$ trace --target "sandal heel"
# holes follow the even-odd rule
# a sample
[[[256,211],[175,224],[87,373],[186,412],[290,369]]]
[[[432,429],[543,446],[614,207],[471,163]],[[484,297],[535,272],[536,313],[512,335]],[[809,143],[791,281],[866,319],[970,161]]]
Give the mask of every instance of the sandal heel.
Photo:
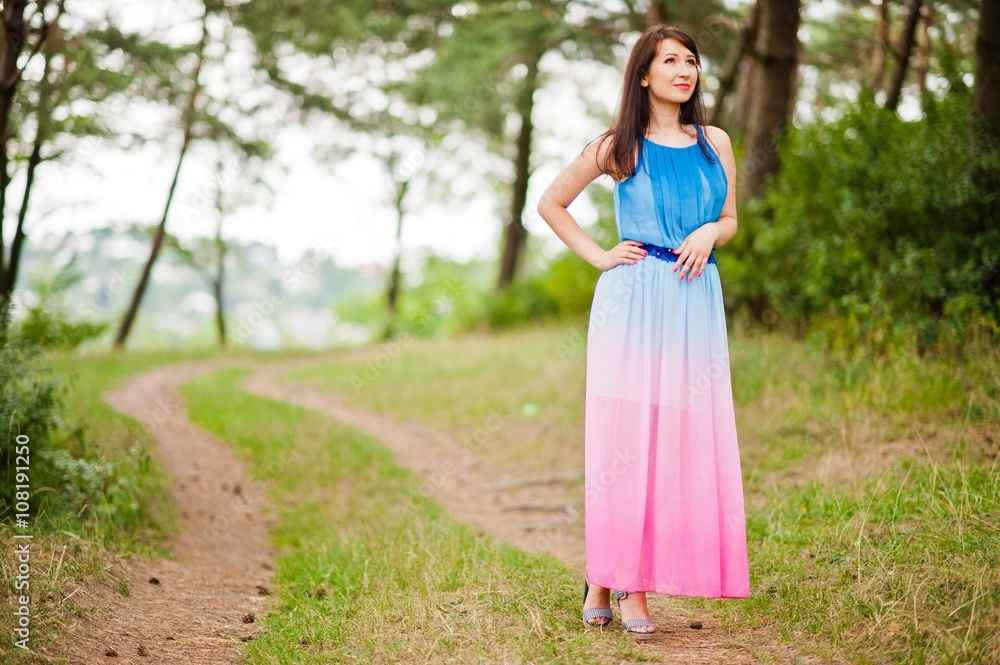
[[[622,621],[623,632],[631,635],[634,639],[642,641],[651,640],[655,632],[655,625],[650,619],[631,619]],[[612,596],[621,609],[620,601],[631,594],[624,591],[612,590]],[[640,626],[653,628],[654,630],[649,632],[632,630]]]
[[[582,611],[582,618],[585,625],[589,628],[602,628],[610,624],[613,619],[613,611],[609,608],[584,608]],[[582,603],[585,605],[589,592],[589,580],[585,579]],[[595,619],[605,619],[605,621],[592,623],[590,622]]]

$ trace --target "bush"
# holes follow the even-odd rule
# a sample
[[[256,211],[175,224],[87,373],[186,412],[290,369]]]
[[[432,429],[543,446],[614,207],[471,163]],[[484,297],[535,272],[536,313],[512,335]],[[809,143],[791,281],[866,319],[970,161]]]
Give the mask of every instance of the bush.
[[[70,322],[65,302],[65,293],[82,279],[82,275],[76,271],[73,260],[58,272],[51,280],[40,283],[37,289],[38,303],[27,308],[27,314],[24,320],[19,323],[19,334],[27,340],[42,347],[63,350],[70,350],[79,347],[83,342],[96,338],[107,329],[108,323],[83,322]]]
[[[499,330],[547,320],[563,319],[575,320],[586,319],[590,312],[597,281],[602,273],[567,248],[561,250],[552,260],[535,262],[536,268],[532,274],[512,284],[500,293],[483,293],[481,297],[483,305],[477,317],[469,316],[467,321],[492,330]],[[620,241],[615,219],[613,199],[611,190],[593,187],[586,192],[597,209],[598,218],[595,224],[585,231],[602,247],[609,250]]]
[[[99,514],[118,524],[131,523],[146,506],[138,485],[143,474],[148,471],[150,458],[138,444],[113,460],[102,460],[90,455],[74,456],[73,449],[84,452],[88,449],[84,428],[70,425],[64,417],[66,408],[63,400],[66,384],[48,369],[39,345],[16,333],[11,322],[11,301],[3,298],[0,302],[0,421],[5,425],[0,440],[0,457],[5,472],[0,477],[0,520],[9,521],[14,513],[16,485],[25,483],[15,472],[15,466],[26,466],[30,496],[28,514],[34,517],[45,514],[52,521],[75,520]],[[16,452],[16,446],[25,442],[27,436],[27,466]]]
[[[748,224],[753,226],[753,245],[734,273],[739,277],[734,293],[744,296],[742,305],[762,296],[780,318],[810,327],[834,348],[870,348],[882,353],[904,346],[922,350],[968,333],[971,327],[997,333],[1000,259],[1000,231],[993,222],[998,192],[981,190],[972,184],[970,159],[971,93],[959,85],[942,99],[924,97],[922,119],[911,123],[879,107],[869,95],[847,109],[841,120],[791,129],[781,149],[782,169],[758,207],[748,207]],[[998,169],[996,155],[986,157],[983,168]]]
[[[36,490],[48,475],[44,459],[38,454],[52,445],[53,438],[62,427],[60,391],[63,385],[43,366],[38,347],[11,333],[11,301],[0,297],[0,420],[3,424],[3,431],[0,435],[0,457],[4,472],[0,478],[0,517],[6,520],[15,502],[16,485],[20,484],[15,468],[26,466],[31,488]],[[28,445],[28,456],[15,455],[15,449]],[[31,501],[32,513],[38,508],[36,501]]]

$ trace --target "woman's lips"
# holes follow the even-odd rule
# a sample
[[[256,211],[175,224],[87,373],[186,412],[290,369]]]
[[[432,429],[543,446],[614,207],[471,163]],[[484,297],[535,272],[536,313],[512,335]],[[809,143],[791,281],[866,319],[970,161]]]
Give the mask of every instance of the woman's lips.
[[[677,84],[674,86],[685,90],[690,89],[690,84]]]

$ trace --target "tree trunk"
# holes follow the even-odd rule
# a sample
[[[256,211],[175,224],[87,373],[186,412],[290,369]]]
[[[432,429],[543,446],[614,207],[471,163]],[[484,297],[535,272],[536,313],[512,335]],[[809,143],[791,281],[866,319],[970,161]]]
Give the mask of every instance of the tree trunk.
[[[978,32],[976,40],[976,62],[973,105],[974,103],[972,142],[971,146],[974,181],[986,191],[997,192],[1000,188],[996,171],[988,169],[979,164],[979,157],[991,150],[1000,150],[1000,0],[981,0]]]
[[[9,259],[4,281],[0,288],[0,294],[9,295],[13,293],[16,283],[19,270],[19,262],[25,237],[24,224],[36,169],[41,160],[40,152],[43,139],[43,128],[40,124],[38,130],[27,165],[25,187],[21,205],[18,215],[14,236],[11,242]]]
[[[652,26],[661,23],[668,23],[670,19],[666,0],[650,0],[650,5],[647,11],[647,26]]]
[[[0,285],[4,285],[8,282],[3,234],[4,214],[6,207],[6,194],[10,179],[8,171],[9,160],[8,151],[9,137],[8,133],[10,114],[20,77],[17,62],[25,41],[25,31],[24,16],[27,0],[8,0],[3,4],[2,13],[3,43],[0,47]],[[0,295],[7,294],[5,289]]]
[[[224,206],[222,185],[223,179],[224,165],[221,158],[217,163],[216,207],[218,218],[214,242],[216,251],[216,273],[212,281],[213,294],[216,304],[216,322],[219,345],[223,349],[227,347],[227,342],[223,294],[224,284],[226,249],[226,244],[222,236],[222,229],[225,211]]]
[[[36,0],[35,14],[43,17],[37,38],[30,51],[23,66],[18,68],[18,59],[23,51],[29,27],[25,23],[26,0],[14,0],[3,3],[0,9],[0,24],[3,30],[3,44],[0,48],[0,296],[10,293],[16,280],[17,264],[23,241],[23,216],[26,211],[26,201],[22,206],[17,229],[11,251],[12,255],[10,265],[5,259],[5,245],[2,231],[3,227],[7,200],[7,190],[10,182],[8,146],[10,138],[9,129],[10,114],[24,68],[46,43],[51,26],[58,23],[64,10],[64,0],[58,0],[54,19],[51,23],[43,19],[50,0]],[[41,160],[36,156],[35,166]],[[33,167],[30,175],[33,180],[34,171]],[[11,289],[5,288],[10,283]]]
[[[725,101],[737,77],[741,63],[750,51],[755,41],[758,27],[759,5],[755,3],[748,13],[747,17],[738,34],[731,45],[719,79],[719,88],[716,94],[711,115],[708,121],[709,125],[716,125],[720,122]]]
[[[905,77],[916,36],[916,28],[920,15],[922,0],[910,0],[909,9],[901,37],[901,42],[894,54],[895,62],[886,98],[885,109],[895,110],[898,106],[900,100]]]
[[[409,185],[408,179],[397,182],[396,196],[394,201],[397,218],[397,222],[395,235],[396,245],[396,250],[390,275],[386,298],[388,313],[388,322],[382,335],[383,339],[390,339],[395,334],[395,324],[398,311],[398,298],[401,287],[402,232],[405,213],[404,204]]]
[[[753,30],[748,35],[748,41],[745,53],[738,63],[736,77],[739,83],[737,99],[734,105],[731,120],[732,129],[739,133],[745,133],[755,91],[756,71],[754,52],[760,37],[760,24],[761,6],[764,0],[757,0],[752,10],[753,16]]]
[[[497,289],[502,290],[512,283],[516,275],[523,255],[527,237],[527,232],[523,225],[523,212],[527,199],[527,190],[530,173],[530,157],[533,126],[532,121],[533,97],[538,85],[538,66],[540,58],[540,52],[532,52],[526,61],[527,69],[518,105],[518,112],[521,122],[516,148],[517,152],[515,160],[515,178],[511,202],[510,219],[504,230],[504,240]]]
[[[223,304],[224,266],[224,259],[225,253],[224,249],[220,249],[216,276],[213,282],[213,293],[216,303],[216,322],[219,346],[224,349],[227,347],[227,342],[225,318]]]
[[[747,123],[747,131],[741,171],[746,192],[752,197],[762,193],[766,176],[776,172],[779,167],[777,148],[791,112],[795,89],[800,0],[760,0],[760,32],[754,54],[757,80]]]
[[[179,174],[193,135],[194,114],[198,94],[200,90],[200,75],[204,57],[205,46],[208,38],[208,9],[206,5],[202,23],[202,36],[197,48],[197,59],[194,72],[192,89],[183,118],[184,128],[183,140],[161,220],[155,231],[149,256],[128,308],[118,331],[114,344],[115,349],[122,349],[133,324],[150,278],[151,272],[163,243],[168,215],[179,178]]]
[[[918,29],[917,62],[915,66],[914,73],[922,95],[927,89],[927,77],[930,65],[931,42],[929,29],[933,21],[933,5],[929,4],[924,7]]]
[[[881,0],[879,7],[876,26],[875,48],[873,53],[871,70],[867,86],[868,90],[875,93],[882,88],[884,75],[886,53],[888,45],[888,34],[890,23],[889,0]]]
[[[739,84],[737,99],[733,109],[732,124],[734,131],[741,133],[745,133],[754,98],[756,75],[756,64],[752,54],[740,61],[738,78]]]
[[[50,94],[54,87],[49,80],[51,65],[51,61],[46,53],[41,79],[38,84],[38,108],[36,114],[36,133],[26,170],[26,180],[14,235],[11,244],[8,266],[4,280],[0,285],[0,293],[12,294],[16,285],[19,268],[19,262],[25,236],[24,227],[37,167],[41,162],[41,149],[47,138],[51,115]]]

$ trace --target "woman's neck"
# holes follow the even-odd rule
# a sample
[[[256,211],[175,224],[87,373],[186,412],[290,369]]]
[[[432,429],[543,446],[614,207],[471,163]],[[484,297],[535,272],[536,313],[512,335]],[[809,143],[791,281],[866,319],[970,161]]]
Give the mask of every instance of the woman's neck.
[[[685,133],[680,122],[680,104],[665,102],[650,99],[651,106],[648,133],[651,135],[665,137],[675,137]]]

